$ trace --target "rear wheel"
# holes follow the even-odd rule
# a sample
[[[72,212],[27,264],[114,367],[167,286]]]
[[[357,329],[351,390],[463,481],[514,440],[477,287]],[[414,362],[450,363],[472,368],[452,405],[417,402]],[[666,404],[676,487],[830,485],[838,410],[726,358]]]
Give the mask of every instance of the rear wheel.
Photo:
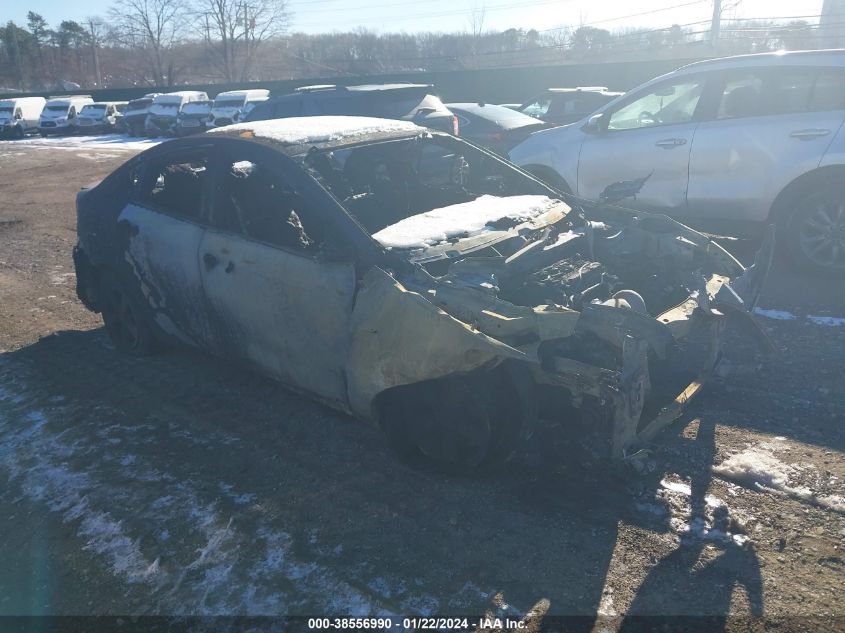
[[[100,287],[100,305],[105,326],[112,342],[119,351],[135,356],[145,356],[153,353],[155,341],[151,324],[140,303],[113,274],[107,272],[102,275]]]
[[[831,277],[845,277],[845,184],[831,184],[805,195],[798,200],[796,207],[787,222],[786,244],[797,265],[804,270],[813,274]]]
[[[14,137],[17,139],[23,139],[25,135],[24,130],[22,126],[19,125],[15,127],[14,133]]]

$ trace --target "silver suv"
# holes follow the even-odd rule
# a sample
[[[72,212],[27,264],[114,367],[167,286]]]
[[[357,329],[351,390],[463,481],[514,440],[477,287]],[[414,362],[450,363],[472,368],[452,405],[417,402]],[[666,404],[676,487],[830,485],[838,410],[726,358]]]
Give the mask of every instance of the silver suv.
[[[747,55],[697,62],[650,81],[605,105],[587,118],[570,125],[537,132],[510,151],[510,160],[554,185],[588,199],[601,200],[611,192],[640,190],[624,205],[665,213],[703,230],[746,237],[757,235],[768,222],[777,224],[782,242],[802,268],[819,274],[845,276],[845,132],[840,131],[845,117],[845,49]]]

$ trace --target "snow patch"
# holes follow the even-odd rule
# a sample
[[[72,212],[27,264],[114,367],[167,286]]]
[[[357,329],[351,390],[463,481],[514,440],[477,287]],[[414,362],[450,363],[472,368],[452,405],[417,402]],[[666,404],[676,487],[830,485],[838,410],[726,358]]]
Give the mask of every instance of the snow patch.
[[[771,441],[747,448],[745,451],[733,455],[712,469],[715,474],[753,489],[762,491],[768,489],[780,490],[785,492],[792,491],[788,484],[790,474],[794,472],[794,468],[780,461],[774,454],[778,447]]]
[[[252,137],[270,140],[287,145],[312,144],[348,140],[379,133],[405,133],[409,135],[423,132],[424,128],[407,121],[382,119],[371,117],[339,116],[315,116],[313,117],[296,117],[254,122],[235,124],[212,130],[206,133],[232,135],[233,133],[246,138]]]
[[[808,487],[791,483],[802,471],[813,470],[813,466],[803,466],[784,463],[775,455],[779,451],[788,450],[780,437],[757,445],[750,446],[745,450],[730,456],[722,464],[713,467],[714,474],[729,479],[754,490],[763,491],[775,491],[804,502],[809,502],[839,512],[845,511],[845,499],[838,495],[821,496]]]
[[[474,200],[467,202],[436,209],[404,219],[397,223],[389,226],[374,234],[373,238],[386,247],[401,248],[422,248],[446,241],[456,236],[471,236],[481,233],[491,223],[506,219],[517,221],[529,221],[535,219],[560,203],[546,196],[538,195],[526,195],[502,197],[487,195],[482,195]]]
[[[823,316],[807,315],[807,320],[816,325],[828,326],[830,327],[845,326],[845,318],[839,317]]]
[[[798,318],[796,316],[790,312],[781,310],[756,307],[753,313],[770,319],[779,320],[794,320]]]
[[[0,141],[0,148],[15,147],[28,147],[45,149],[82,150],[110,150],[119,151],[147,149],[167,140],[166,138],[139,138],[118,134],[106,134],[102,135],[55,137],[35,137],[11,141]]]

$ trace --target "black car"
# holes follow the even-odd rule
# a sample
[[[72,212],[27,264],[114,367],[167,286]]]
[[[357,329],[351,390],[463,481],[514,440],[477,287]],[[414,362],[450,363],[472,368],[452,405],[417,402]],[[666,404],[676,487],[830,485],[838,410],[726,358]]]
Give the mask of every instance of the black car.
[[[347,86],[325,85],[299,87],[294,93],[274,97],[255,107],[244,120],[248,122],[291,117],[330,115],[346,115],[408,120],[420,125],[458,135],[459,131],[458,119],[432,91],[432,84],[404,84],[400,83]]]
[[[610,91],[605,87],[580,87],[576,88],[551,88],[536,96],[517,108],[518,111],[553,125],[563,125],[575,122],[580,120],[623,93]]]
[[[503,106],[483,103],[450,103],[446,105],[458,118],[461,137],[483,146],[503,156],[513,147],[525,139],[531,133],[548,126],[543,122],[532,117]]]

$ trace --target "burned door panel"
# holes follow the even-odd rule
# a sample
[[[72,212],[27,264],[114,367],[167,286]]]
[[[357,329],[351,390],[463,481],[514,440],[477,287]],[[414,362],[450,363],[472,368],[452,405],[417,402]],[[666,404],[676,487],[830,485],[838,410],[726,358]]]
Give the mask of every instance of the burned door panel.
[[[200,248],[201,273],[206,296],[213,312],[215,321],[214,347],[218,353],[246,359],[285,383],[314,393],[324,399],[346,406],[346,386],[344,367],[348,344],[348,325],[355,289],[355,272],[352,264],[323,262],[306,255],[293,254],[280,248],[221,231],[207,230]]]
[[[204,230],[201,226],[134,204],[128,204],[118,217],[118,225],[127,242],[124,257],[143,294],[152,309],[156,324],[166,333],[190,344],[201,346],[209,339],[209,322],[202,290],[202,284],[197,257]]]

